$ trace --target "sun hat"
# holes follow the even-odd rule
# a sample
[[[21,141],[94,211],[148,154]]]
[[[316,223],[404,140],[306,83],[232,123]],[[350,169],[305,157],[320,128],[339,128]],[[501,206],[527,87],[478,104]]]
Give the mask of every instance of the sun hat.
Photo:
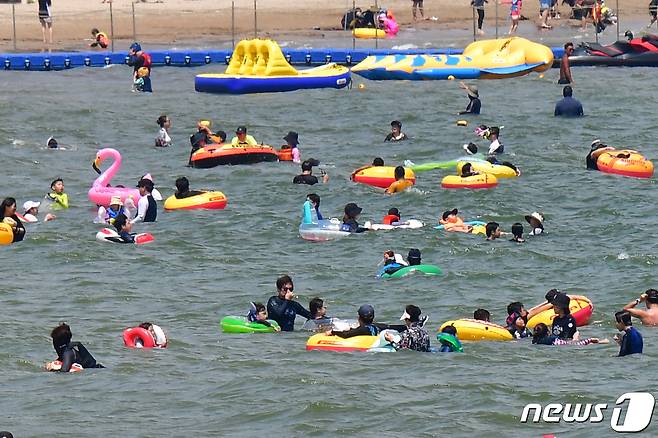
[[[466,88],[467,94],[472,97],[478,97],[479,95],[478,87],[475,85],[467,85]]]
[[[112,196],[110,201],[109,205],[116,205],[123,206],[123,204],[120,196]]]
[[[290,131],[283,139],[292,144],[297,145],[299,144],[298,135],[299,134],[293,131]]]
[[[348,203],[345,207],[344,211],[346,212],[344,213],[351,217],[354,217],[362,212],[362,208],[360,207],[355,203]]]
[[[529,223],[531,223],[531,219],[535,219],[536,220],[541,224],[543,223],[544,219],[543,215],[542,215],[538,212],[534,212],[530,215],[526,215],[525,218],[525,220]]]
[[[31,201],[27,201],[23,204],[23,208],[24,212],[26,212],[30,210],[32,208],[37,208],[39,207],[41,203],[39,202]]]

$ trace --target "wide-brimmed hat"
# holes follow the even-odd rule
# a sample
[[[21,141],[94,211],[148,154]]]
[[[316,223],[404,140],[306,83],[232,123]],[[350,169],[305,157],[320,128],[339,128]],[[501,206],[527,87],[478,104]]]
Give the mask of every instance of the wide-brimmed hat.
[[[472,97],[479,97],[479,93],[478,88],[476,85],[466,85],[466,90],[468,95]]]
[[[476,144],[471,142],[463,145],[463,148],[468,155],[473,155],[477,153],[478,152],[478,148]]]
[[[39,207],[41,203],[39,202],[31,201],[27,201],[23,204],[23,208],[24,212],[26,212],[30,210],[32,208],[39,208]]]
[[[120,196],[112,196],[110,201],[109,205],[116,205],[123,206],[123,203]]]
[[[529,223],[531,223],[531,219],[535,219],[536,220],[541,224],[543,223],[544,219],[543,215],[538,212],[533,212],[532,214],[528,215],[525,216],[525,220]]]
[[[346,212],[344,213],[351,217],[354,217],[362,212],[362,208],[360,207],[355,203],[348,203],[345,207],[344,211]]]
[[[291,131],[284,137],[283,138],[284,140],[294,145],[298,145],[299,143],[298,137],[298,133],[294,132],[295,131]]]

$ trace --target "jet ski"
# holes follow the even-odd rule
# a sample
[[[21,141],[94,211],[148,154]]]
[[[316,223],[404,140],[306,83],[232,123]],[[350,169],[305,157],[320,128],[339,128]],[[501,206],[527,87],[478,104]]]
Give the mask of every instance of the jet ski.
[[[658,66],[658,35],[646,35],[640,38],[633,38],[633,35],[627,31],[626,35],[630,38],[626,41],[617,41],[612,44],[605,46],[591,42],[586,42],[580,43],[569,58],[570,65],[575,66],[620,66],[643,67],[654,67]]]

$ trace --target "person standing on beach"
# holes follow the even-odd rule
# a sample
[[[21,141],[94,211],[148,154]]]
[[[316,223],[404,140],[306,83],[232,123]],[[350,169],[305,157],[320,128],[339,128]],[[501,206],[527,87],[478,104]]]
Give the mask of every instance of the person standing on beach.
[[[477,28],[478,27],[477,33],[480,35],[484,34],[482,27],[485,15],[484,6],[485,3],[488,3],[488,0],[471,0],[471,6],[476,9],[478,16]]]
[[[413,20],[417,22],[417,9],[420,13],[421,19],[424,19],[424,15],[423,0],[412,0],[412,10]]]
[[[48,30],[48,36],[49,34],[48,43],[53,45],[53,36],[51,8],[52,4],[51,0],[38,0],[39,10],[38,14],[41,25],[42,31],[43,43],[46,44],[46,30]]]
[[[557,84],[569,84],[573,83],[573,79],[571,74],[569,58],[574,52],[574,46],[572,42],[569,42],[564,45],[564,53],[561,59],[560,66],[560,78]]]

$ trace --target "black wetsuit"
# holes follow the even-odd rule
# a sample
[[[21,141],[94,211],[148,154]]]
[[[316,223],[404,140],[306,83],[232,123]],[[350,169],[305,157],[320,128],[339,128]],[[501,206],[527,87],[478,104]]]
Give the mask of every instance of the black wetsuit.
[[[475,97],[473,97],[469,95],[470,96],[468,96],[470,100],[468,106],[467,104],[466,110],[459,113],[459,115],[468,114],[475,114],[479,115],[481,110],[481,102],[479,98]]]
[[[151,194],[148,194],[147,197],[148,201],[148,205],[147,210],[144,217],[143,222],[155,222],[157,217],[157,205],[155,200]]]
[[[558,316],[554,317],[552,328],[552,335],[556,336],[561,339],[568,340],[573,339],[574,336],[577,330],[577,326],[576,322],[574,318],[570,313],[562,317]]]
[[[363,232],[368,231],[368,228],[361,227],[355,219],[351,218],[350,219],[344,220],[340,230],[343,231],[355,233],[359,233]]]
[[[69,342],[69,343],[55,348],[58,355],[58,359],[63,363],[59,371],[64,372],[69,372],[73,364],[76,363],[80,365],[85,369],[90,368],[104,368],[104,366],[96,362],[96,360],[80,342]]]
[[[296,176],[295,176],[293,180],[293,184],[302,184],[313,185],[318,183],[319,181],[317,177],[313,175],[309,174],[301,174]]]
[[[357,336],[377,336],[380,332],[380,328],[373,324],[359,326],[355,328],[343,331],[332,331],[331,334],[343,338],[349,338]]]
[[[293,331],[295,319],[298,314],[308,319],[311,319],[311,314],[309,310],[305,308],[299,303],[295,301],[283,299],[277,296],[273,296],[268,300],[267,307],[268,314],[270,318],[278,323],[282,331]]]
[[[18,216],[14,214],[15,215],[9,216],[15,221],[16,225],[15,231],[12,227],[13,235],[12,243],[13,242],[19,242],[23,240],[25,235],[26,231],[22,222],[18,217]],[[4,219],[3,217],[0,221],[0,222]]]

